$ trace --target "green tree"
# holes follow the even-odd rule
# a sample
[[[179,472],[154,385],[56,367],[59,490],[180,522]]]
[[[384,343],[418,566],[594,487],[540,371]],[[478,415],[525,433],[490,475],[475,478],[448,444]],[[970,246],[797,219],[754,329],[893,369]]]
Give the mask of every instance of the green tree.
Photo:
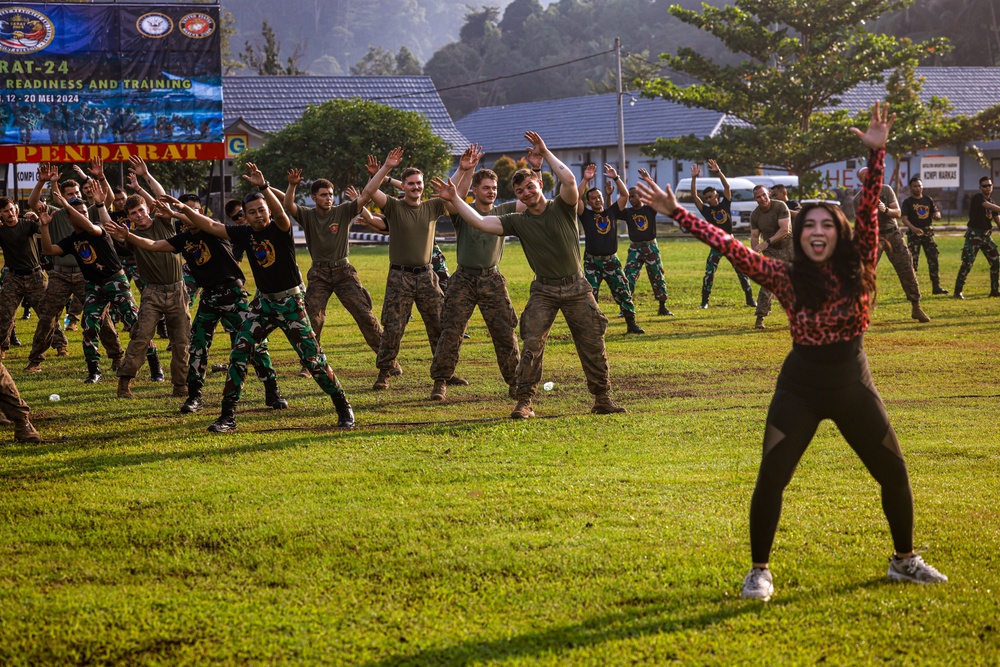
[[[227,11],[222,13],[220,23],[220,33],[222,64],[224,74],[231,75],[237,71],[243,69],[247,66],[234,56],[231,49],[231,41],[236,32],[235,23],[235,19],[232,12]]]
[[[725,126],[715,138],[688,137],[658,140],[648,153],[687,159],[714,157],[725,163],[752,163],[781,168],[802,176],[819,166],[855,155],[856,146],[844,140],[848,126],[858,123],[847,110],[826,111],[840,103],[840,96],[860,84],[883,82],[884,73],[946,47],[942,39],[919,44],[865,31],[864,25],[886,12],[906,6],[911,0],[736,0],[735,5],[718,8],[705,6],[701,13],[672,6],[669,11],[677,18],[717,37],[728,50],[743,57],[741,63],[722,65],[689,48],[680,48],[676,55],[663,54],[661,58],[670,69],[691,75],[699,82],[686,88],[662,77],[644,82],[644,94],[725,113],[746,124]]]
[[[350,67],[350,73],[354,76],[390,76],[395,74],[395,58],[393,52],[385,49],[379,46],[370,46],[364,56],[356,63]]]
[[[269,22],[265,19],[262,24],[261,35],[263,46],[256,46],[248,40],[245,44],[244,51],[239,56],[239,60],[247,67],[263,76],[290,75],[301,75],[305,73],[297,66],[302,53],[301,46],[297,44],[291,56],[287,57],[285,66],[281,64],[280,57],[281,43],[277,38]]]
[[[308,107],[302,117],[271,136],[263,146],[246,151],[237,163],[241,172],[246,162],[255,163],[278,188],[289,168],[301,168],[306,179],[327,178],[339,189],[351,185],[361,188],[370,176],[365,168],[366,157],[371,153],[381,160],[393,147],[400,146],[405,150],[404,164],[419,167],[425,174],[425,179],[446,175],[452,162],[448,145],[433,133],[426,118],[419,113],[403,111],[384,105],[355,98],[350,100],[339,99]]]
[[[422,67],[419,61],[413,53],[404,45],[400,47],[395,58],[395,74],[401,76],[414,76],[422,74]]]
[[[506,201],[516,198],[510,183],[512,175],[519,169],[529,168],[527,161],[522,157],[516,162],[505,154],[496,160],[491,168],[498,176],[498,201]],[[551,191],[555,186],[555,180],[551,172],[542,172],[542,179],[543,191]]]

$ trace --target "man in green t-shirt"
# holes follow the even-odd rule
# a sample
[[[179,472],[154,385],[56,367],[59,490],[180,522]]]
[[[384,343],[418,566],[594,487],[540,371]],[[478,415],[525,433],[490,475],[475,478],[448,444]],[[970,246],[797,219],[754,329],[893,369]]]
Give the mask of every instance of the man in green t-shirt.
[[[498,268],[505,241],[504,237],[482,232],[464,222],[459,215],[454,215],[452,220],[456,230],[458,270],[451,277],[441,316],[441,331],[431,368],[431,377],[435,380],[430,400],[445,400],[447,380],[453,377],[458,361],[463,334],[474,309],[478,306],[488,329],[495,351],[499,368],[513,398],[516,391],[516,373],[519,351],[515,330],[517,318],[509,297],[506,280]],[[497,216],[516,211],[516,201],[494,206],[497,195],[497,174],[488,168],[475,172],[472,180],[473,206],[480,214]]]
[[[402,199],[388,196],[379,189],[390,170],[402,164],[402,148],[394,148],[366,185],[358,202],[359,207],[371,200],[381,209],[389,236],[389,250],[390,270],[388,274],[381,319],[383,333],[377,357],[378,376],[372,390],[388,389],[389,378],[397,367],[396,359],[403,334],[414,304],[422,317],[432,352],[436,349],[440,333],[440,312],[444,297],[431,262],[437,218],[455,211],[437,196],[422,202],[424,188],[423,173],[414,167],[406,168],[401,175]],[[469,156],[474,152],[471,146],[462,157],[454,178],[467,193],[474,163]],[[453,384],[468,385],[464,380],[453,376],[447,381]]]
[[[331,294],[335,294],[343,306],[354,318],[368,345],[377,354],[382,340],[382,328],[372,312],[372,299],[370,293],[363,287],[356,270],[349,262],[349,233],[353,218],[358,214],[360,207],[354,197],[334,207],[334,186],[328,179],[316,179],[309,190],[316,207],[300,206],[295,201],[296,186],[302,182],[302,169],[288,170],[288,187],[284,195],[283,206],[286,212],[293,217],[304,232],[312,263],[307,275],[305,302],[311,325],[320,344],[328,304]],[[308,377],[308,370],[304,368],[299,374]],[[392,370],[398,370],[398,364],[394,364]]]
[[[788,207],[784,202],[770,199],[769,188],[758,184],[753,191],[754,198],[758,205],[750,215],[751,236],[751,248],[765,256],[784,261],[791,261],[793,257],[793,242],[791,234],[791,217]],[[765,329],[764,319],[771,311],[772,294],[761,286],[757,299],[755,329]]]
[[[524,212],[484,217],[463,200],[452,183],[435,179],[438,196],[453,205],[465,221],[480,231],[498,235],[515,235],[520,238],[526,258],[536,277],[530,288],[530,297],[521,316],[522,353],[517,369],[516,394],[518,402],[510,417],[516,419],[533,417],[532,399],[542,375],[542,363],[546,341],[557,313],[561,311],[566,319],[586,376],[589,391],[596,397],[592,412],[602,414],[626,412],[610,398],[609,370],[604,338],[608,321],[599,308],[582,269],[576,218],[578,195],[576,179],[571,170],[551,153],[538,133],[528,131],[525,136],[531,144],[531,154],[544,158],[560,182],[559,195],[552,201],[545,200],[539,175],[525,168],[514,173],[511,182],[515,195],[525,208]]]

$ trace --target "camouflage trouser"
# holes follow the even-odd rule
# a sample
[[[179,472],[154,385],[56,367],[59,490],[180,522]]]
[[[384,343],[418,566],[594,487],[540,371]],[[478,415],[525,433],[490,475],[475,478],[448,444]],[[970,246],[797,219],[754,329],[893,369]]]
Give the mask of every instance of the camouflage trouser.
[[[902,234],[895,224],[892,228],[880,229],[879,234],[880,239],[876,265],[884,252],[888,257],[899,278],[903,290],[908,300],[913,303],[919,302],[921,297],[912,259],[908,250]]]
[[[921,248],[925,250],[929,274],[933,289],[938,290],[940,286],[939,265],[939,252],[932,229],[923,229],[923,235],[918,236],[910,231],[907,236],[907,246],[912,259],[913,269],[916,274],[918,267],[919,257]]]
[[[142,293],[136,323],[130,330],[130,341],[126,350],[125,358],[118,371],[118,377],[135,377],[150,351],[149,343],[152,339],[159,321],[165,319],[168,336],[171,346],[171,357],[170,374],[172,384],[176,387],[185,387],[188,362],[188,344],[191,328],[191,323],[187,300],[187,293],[182,281],[168,285],[147,284]],[[152,354],[157,351],[152,347]]]
[[[446,292],[448,288],[450,276],[445,257],[439,246],[435,243],[432,249],[431,265],[434,272],[438,276],[439,286],[442,292]]]
[[[760,318],[766,317],[770,314],[773,297],[772,293],[762,287],[760,287],[757,299],[757,305],[755,315]],[[769,246],[761,253],[763,256],[784,261],[791,261],[793,254],[793,249],[791,243],[787,243],[787,247],[775,250]]]
[[[499,368],[506,384],[513,385],[516,379],[519,350],[515,332],[517,317],[510,300],[505,279],[496,267],[482,271],[466,269],[460,266],[451,279],[441,312],[441,330],[430,371],[431,377],[436,380],[447,380],[453,376],[457,365],[464,331],[474,309],[478,305],[492,339]]]
[[[68,271],[54,266],[48,277],[48,285],[43,298],[37,309],[39,316],[28,360],[33,363],[41,363],[45,358],[45,353],[51,345],[59,349],[68,345],[65,336],[57,326],[58,317],[67,304],[70,296],[76,296],[81,305],[85,299],[87,284],[80,270]],[[111,359],[120,359],[124,354],[116,331],[109,318],[106,314],[101,320],[99,335],[100,340]]]
[[[28,275],[19,275],[10,271],[5,276],[2,289],[0,289],[0,349],[8,350],[10,335],[14,328],[14,319],[22,302],[26,297],[30,300],[32,296],[44,294],[48,282],[46,274],[39,269]],[[36,313],[39,311],[35,306]]]
[[[424,323],[432,353],[436,350],[440,334],[440,312],[444,297],[440,288],[437,274],[429,266],[416,273],[390,268],[387,279],[381,318],[383,332],[376,363],[379,369],[392,369],[398,354],[400,343],[415,302]]]
[[[370,348],[377,354],[382,336],[382,328],[372,311],[373,302],[370,294],[362,285],[354,267],[348,263],[337,267],[315,266],[311,267],[307,275],[308,284],[305,297],[305,302],[311,325],[321,346],[321,336],[326,317],[326,310],[331,294],[335,294],[346,310],[352,315]]]
[[[545,345],[557,312],[562,311],[568,325],[587,380],[588,390],[595,395],[606,393],[610,390],[609,369],[604,337],[608,322],[607,318],[598,307],[590,285],[582,276],[564,285],[545,284],[537,278],[531,283],[529,299],[520,318],[520,330],[523,343],[523,349],[517,368],[516,396],[520,399],[534,397],[542,374],[542,365]]]
[[[21,398],[13,378],[4,364],[0,362],[0,410],[7,419],[16,424],[20,424],[29,419],[30,413],[29,407]]]
[[[192,308],[200,290],[200,289],[186,262],[182,266],[182,272],[183,280],[188,298],[188,304],[189,308]]]
[[[664,278],[664,271],[658,246],[656,239],[646,242],[632,242],[629,247],[624,273],[627,279],[630,294],[634,295],[635,287],[639,273],[644,265],[652,287],[654,297],[661,303],[666,302],[668,296]]]
[[[981,230],[969,228],[965,235],[965,241],[961,255],[962,263],[956,280],[955,293],[961,292],[975,260],[977,254],[980,250],[988,261],[990,268],[990,277],[991,291],[995,292],[1000,291],[1000,254],[997,246],[991,237],[991,230]]]
[[[139,274],[137,265],[134,263],[127,263],[123,262],[122,266],[127,278],[133,282],[141,294],[141,292],[146,284]]]
[[[724,255],[713,248],[710,251],[706,261],[705,272],[702,289],[702,297],[706,302],[712,291],[714,284],[714,277],[720,261]],[[748,277],[737,270],[733,267],[739,281],[741,288],[748,299],[752,298],[752,289]]]
[[[239,401],[247,372],[249,359],[273,330],[280,328],[299,357],[303,366],[309,370],[313,378],[324,392],[332,397],[343,392],[338,379],[328,364],[326,357],[319,348],[305,309],[304,295],[299,293],[277,300],[272,300],[261,295],[254,299],[237,335],[230,357],[228,374],[223,395],[223,407],[234,407]]]
[[[591,287],[595,301],[599,298],[600,282],[606,281],[614,299],[623,312],[635,314],[635,308],[629,286],[629,282],[624,273],[620,261],[616,255],[600,256],[585,254],[584,271],[587,280]]]
[[[190,389],[200,390],[204,383],[208,360],[208,352],[212,344],[216,325],[221,322],[225,330],[230,332],[231,342],[235,347],[235,338],[250,311],[249,296],[238,283],[203,289],[197,312],[191,327],[187,384]],[[262,381],[274,380],[276,376],[269,354],[267,337],[255,347],[249,361],[254,367],[258,378]]]
[[[82,331],[84,358],[89,363],[99,361],[101,357],[97,343],[99,332],[103,327],[109,310],[117,314],[117,319],[123,323],[126,331],[130,331],[137,322],[138,312],[128,281],[122,273],[100,286],[86,281],[85,296],[83,300]],[[108,353],[113,359],[120,355],[120,343],[119,354],[115,356],[109,348]],[[155,346],[151,349],[155,355]]]

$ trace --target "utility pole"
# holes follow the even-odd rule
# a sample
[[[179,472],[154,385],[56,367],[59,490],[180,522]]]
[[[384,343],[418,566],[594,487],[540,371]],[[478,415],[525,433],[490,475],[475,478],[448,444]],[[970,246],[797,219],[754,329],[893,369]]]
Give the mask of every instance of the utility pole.
[[[629,181],[626,169],[624,132],[623,101],[624,93],[622,77],[621,42],[620,37],[615,37],[615,52],[617,68],[617,103],[618,125],[618,171],[625,181]]]

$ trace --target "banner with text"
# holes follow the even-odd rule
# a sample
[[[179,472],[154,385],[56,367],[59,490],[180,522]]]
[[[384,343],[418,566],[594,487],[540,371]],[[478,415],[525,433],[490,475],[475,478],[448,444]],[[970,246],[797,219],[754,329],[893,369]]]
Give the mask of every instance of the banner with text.
[[[202,4],[154,6],[148,5],[28,4],[0,6],[0,163],[43,162],[81,162],[98,155],[109,161],[123,161],[133,154],[148,160],[211,160],[224,158],[219,6]]]
[[[926,156],[921,158],[920,165],[920,178],[925,188],[936,188],[959,187],[960,183],[960,176],[959,171],[961,158],[957,156]]]

